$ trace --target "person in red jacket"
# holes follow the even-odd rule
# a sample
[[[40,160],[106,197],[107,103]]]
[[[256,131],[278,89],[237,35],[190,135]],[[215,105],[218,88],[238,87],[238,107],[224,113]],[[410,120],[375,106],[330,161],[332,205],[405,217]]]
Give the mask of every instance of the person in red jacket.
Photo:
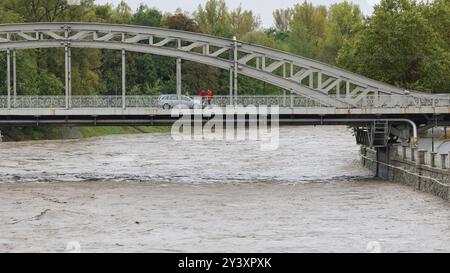
[[[208,89],[207,95],[208,99],[208,105],[212,105],[211,104],[213,97],[213,93],[212,91]]]
[[[203,90],[201,90],[199,94],[200,98],[201,96],[201,100],[202,106],[203,106],[205,102],[206,92]]]

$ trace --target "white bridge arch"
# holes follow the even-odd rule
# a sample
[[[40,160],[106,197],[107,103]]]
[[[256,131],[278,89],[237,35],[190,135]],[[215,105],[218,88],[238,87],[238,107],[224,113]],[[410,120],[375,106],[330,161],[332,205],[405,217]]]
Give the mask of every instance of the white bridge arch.
[[[71,87],[70,48],[92,48],[122,50],[124,60],[126,51],[147,53],[189,60],[230,71],[230,97],[237,97],[237,75],[242,74],[266,82],[295,94],[311,99],[323,105],[338,108],[391,107],[425,106],[430,107],[450,105],[448,96],[431,95],[413,91],[408,91],[352,73],[336,67],[281,51],[228,39],[210,36],[202,34],[166,29],[136,26],[87,23],[34,23],[30,24],[20,24],[0,25],[0,51],[7,51],[9,64],[11,52],[15,55],[15,50],[41,48],[66,48],[66,107],[70,106]],[[10,68],[8,64],[8,108],[10,105]],[[123,90],[125,94],[125,78],[123,78]]]

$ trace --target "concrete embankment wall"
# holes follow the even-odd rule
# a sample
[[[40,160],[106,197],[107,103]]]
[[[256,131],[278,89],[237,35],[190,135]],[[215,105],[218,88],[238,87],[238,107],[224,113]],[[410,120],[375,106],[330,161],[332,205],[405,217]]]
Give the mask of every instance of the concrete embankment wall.
[[[371,149],[367,148],[362,148],[362,164],[373,172],[376,176],[398,183],[410,186],[417,190],[433,194],[442,198],[450,201],[450,162],[448,154],[442,155],[404,146],[393,146],[388,148]]]

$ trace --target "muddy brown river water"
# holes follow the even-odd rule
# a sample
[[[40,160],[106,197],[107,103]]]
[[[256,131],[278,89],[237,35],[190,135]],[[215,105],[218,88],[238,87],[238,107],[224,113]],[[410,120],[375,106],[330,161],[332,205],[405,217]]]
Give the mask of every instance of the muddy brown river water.
[[[68,244],[83,252],[324,252],[419,252],[450,252],[450,204],[434,196],[416,191],[408,187],[374,179],[370,173],[359,164],[358,148],[351,133],[346,127],[281,127],[280,132],[280,148],[274,151],[261,151],[258,141],[223,142],[219,141],[175,141],[167,134],[112,136],[81,140],[0,143],[0,252],[65,252]]]

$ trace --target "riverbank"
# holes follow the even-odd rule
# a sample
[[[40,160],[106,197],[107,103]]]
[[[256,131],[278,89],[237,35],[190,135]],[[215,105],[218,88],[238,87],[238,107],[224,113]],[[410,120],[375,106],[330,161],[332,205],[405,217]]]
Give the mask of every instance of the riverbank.
[[[38,127],[10,127],[0,128],[2,135],[3,141],[18,141],[41,140],[53,140],[76,139],[113,135],[139,134],[142,133],[163,133],[170,132],[170,126],[108,126],[86,127],[62,127],[40,126]]]
[[[426,192],[439,197],[450,202],[450,174],[448,153],[442,156],[436,153],[431,153],[424,150],[412,149],[409,147],[393,146],[388,149],[389,152],[372,149],[365,147],[361,148],[362,164],[373,173],[393,182],[405,185],[411,187],[415,190]]]

